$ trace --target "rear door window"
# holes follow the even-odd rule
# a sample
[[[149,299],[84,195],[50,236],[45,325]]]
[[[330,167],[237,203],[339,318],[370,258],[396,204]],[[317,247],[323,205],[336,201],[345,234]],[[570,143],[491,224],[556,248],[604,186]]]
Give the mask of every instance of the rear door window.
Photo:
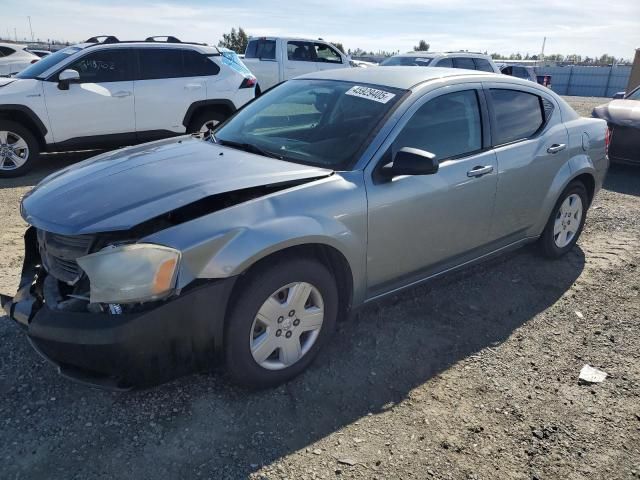
[[[460,57],[454,57],[453,60],[453,64],[454,68],[466,69],[475,70],[475,64],[472,58]]]
[[[267,60],[275,60],[276,56],[276,40],[258,39],[249,41],[247,48],[245,52],[245,58],[255,58]]]
[[[342,64],[342,60],[340,55],[337,50],[325,44],[319,43],[314,43],[316,61],[318,62],[329,63]]]
[[[435,66],[440,67],[449,68],[453,68],[453,62],[451,58],[443,58],[439,60]]]
[[[288,60],[293,61],[298,61],[315,62],[315,48],[313,43],[307,42],[295,41],[287,42],[287,52]]]
[[[537,95],[522,91],[509,89],[490,89],[490,95],[493,107],[495,119],[495,137],[493,141],[495,145],[499,145],[529,138],[539,131],[545,121],[541,98]]]
[[[178,49],[173,49],[148,48],[139,50],[140,80],[172,78],[184,77],[182,50]]]
[[[84,56],[78,60],[65,67],[65,69],[70,69],[78,71],[80,78],[80,83],[103,83],[123,81],[129,81],[134,79],[133,63],[134,53],[132,49],[113,49],[96,51]]]
[[[475,64],[476,69],[481,71],[492,72],[494,71],[489,61],[485,59],[481,58],[474,58],[473,60]]]

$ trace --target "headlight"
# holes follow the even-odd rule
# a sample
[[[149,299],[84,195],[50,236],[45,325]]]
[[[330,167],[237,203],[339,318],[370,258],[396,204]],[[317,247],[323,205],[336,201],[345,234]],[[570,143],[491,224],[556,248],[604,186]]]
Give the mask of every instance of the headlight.
[[[90,302],[95,303],[134,303],[161,299],[169,295],[173,290],[175,284],[180,256],[180,252],[174,249],[154,244],[133,244],[118,246],[109,246],[96,253],[78,258],[77,262],[90,279]]]

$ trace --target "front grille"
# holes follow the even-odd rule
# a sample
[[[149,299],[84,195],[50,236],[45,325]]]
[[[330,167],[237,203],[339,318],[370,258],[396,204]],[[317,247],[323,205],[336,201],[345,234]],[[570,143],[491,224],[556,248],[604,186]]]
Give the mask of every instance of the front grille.
[[[76,259],[89,253],[95,237],[91,235],[61,235],[41,230],[37,230],[37,235],[40,255],[44,267],[50,275],[63,282],[72,285],[78,281],[82,274],[81,270],[76,262]]]
[[[609,155],[611,159],[631,162],[640,162],[640,129],[626,126],[620,126],[616,125],[613,128],[609,150]]]

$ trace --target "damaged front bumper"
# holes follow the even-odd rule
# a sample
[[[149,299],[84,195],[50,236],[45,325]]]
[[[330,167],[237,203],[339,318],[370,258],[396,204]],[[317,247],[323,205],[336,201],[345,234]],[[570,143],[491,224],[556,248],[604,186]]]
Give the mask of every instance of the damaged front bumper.
[[[184,374],[207,369],[217,360],[222,347],[226,307],[236,278],[209,281],[183,290],[181,294],[136,313],[119,314],[65,311],[47,303],[42,292],[42,287],[47,274],[41,265],[35,229],[30,228],[25,235],[25,260],[18,292],[13,298],[2,295],[2,305],[8,316],[22,328],[36,351],[56,366],[61,374],[72,379],[95,386],[111,389],[126,389],[160,383]]]

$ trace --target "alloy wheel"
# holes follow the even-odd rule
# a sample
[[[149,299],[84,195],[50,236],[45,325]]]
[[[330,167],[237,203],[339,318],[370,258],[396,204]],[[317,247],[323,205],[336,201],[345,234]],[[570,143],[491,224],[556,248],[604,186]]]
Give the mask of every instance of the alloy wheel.
[[[26,141],[19,135],[10,131],[0,131],[0,170],[14,170],[24,165],[29,160],[29,148]]]

